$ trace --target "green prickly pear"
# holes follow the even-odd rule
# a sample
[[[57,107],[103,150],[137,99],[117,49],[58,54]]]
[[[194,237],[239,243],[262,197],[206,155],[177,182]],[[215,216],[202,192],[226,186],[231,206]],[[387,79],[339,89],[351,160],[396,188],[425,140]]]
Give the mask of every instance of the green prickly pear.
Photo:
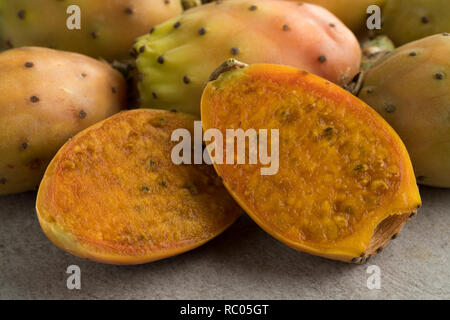
[[[87,0],[58,1],[52,0],[0,0],[0,28],[1,46],[8,48],[26,46],[40,46],[82,53],[96,58],[100,57],[110,60],[126,58],[135,38],[146,33],[155,25],[180,14],[183,10],[180,0]],[[81,29],[69,30],[66,24],[68,17],[67,10],[70,5],[79,5],[81,16]]]
[[[324,8],[311,4],[277,0],[226,0],[208,4],[186,11],[180,16],[155,27],[152,32],[138,39],[134,49],[137,59],[137,66],[139,73],[139,88],[142,106],[174,109],[198,115],[200,110],[200,98],[205,83],[212,72],[224,61],[230,58],[236,58],[246,63],[269,63],[290,65],[316,74],[336,83],[344,85],[359,71],[361,52],[357,39],[344,24]]]
[[[382,32],[390,37],[394,42],[398,46],[432,35],[445,32],[450,32],[450,0],[388,0],[383,11],[383,28]]]
[[[121,110],[126,101],[126,84],[121,74],[105,63],[76,53],[64,52],[45,48],[26,47],[4,51],[0,55],[0,186],[0,195],[28,191],[38,186],[47,165],[59,148],[72,136],[89,126]]]
[[[450,187],[450,57],[450,36],[448,32],[428,37],[408,44],[399,48],[375,62],[367,72],[359,97],[381,114],[392,126],[403,140],[411,156],[418,182],[429,186]]]

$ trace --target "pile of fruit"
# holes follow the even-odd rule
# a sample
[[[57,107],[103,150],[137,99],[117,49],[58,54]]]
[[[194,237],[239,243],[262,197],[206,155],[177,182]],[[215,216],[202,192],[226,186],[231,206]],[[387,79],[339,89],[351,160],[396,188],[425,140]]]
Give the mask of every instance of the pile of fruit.
[[[237,220],[243,210],[264,230],[293,249],[333,259],[360,264],[381,251],[422,205],[417,183],[450,189],[450,33],[450,0],[219,0],[215,1],[175,0],[75,0],[71,1],[37,0],[0,1],[0,196],[38,189],[36,208],[41,227],[53,244],[77,256],[112,264],[139,264],[168,257],[196,248],[223,232]],[[261,175],[262,163],[175,164],[171,157],[174,147],[173,132],[179,128],[195,136],[195,121],[201,119],[203,130],[214,129],[225,136],[227,129],[279,129],[279,170],[274,175]],[[367,8],[373,4],[382,8],[382,30],[367,30]],[[227,150],[218,150],[216,140],[207,142],[203,151],[212,158]],[[69,22],[79,19],[80,27],[69,28]],[[242,156],[236,147],[234,157]]]

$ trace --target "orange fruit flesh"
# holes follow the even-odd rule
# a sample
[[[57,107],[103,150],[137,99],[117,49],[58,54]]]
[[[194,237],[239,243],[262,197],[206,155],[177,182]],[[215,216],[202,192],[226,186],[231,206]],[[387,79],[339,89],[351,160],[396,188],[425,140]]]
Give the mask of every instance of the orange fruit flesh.
[[[248,164],[248,142],[246,152],[247,164],[215,164],[216,171],[223,179],[225,186],[246,211],[262,228],[291,247],[314,254],[345,261],[361,262],[385,245],[393,235],[399,232],[411,213],[416,211],[421,202],[409,157],[403,144],[391,127],[373,110],[351,94],[321,78],[293,68],[275,65],[258,64],[224,73],[216,80],[207,85],[202,98],[202,115],[203,129],[217,128],[225,135],[227,129],[279,129],[279,171],[274,175],[261,175],[260,169],[269,165]],[[226,143],[222,153],[226,156]]]
[[[241,210],[227,192],[211,165],[174,165],[171,159],[171,151],[176,142],[171,142],[172,131],[178,128],[185,128],[193,132],[194,117],[166,111],[150,110],[135,110],[121,113],[89,128],[77,135],[60,150],[49,166],[39,189],[37,201],[37,210],[40,223],[45,233],[57,246],[78,256],[106,263],[119,264],[135,264],[148,262],[181,253],[201,245],[222,232],[238,218]]]

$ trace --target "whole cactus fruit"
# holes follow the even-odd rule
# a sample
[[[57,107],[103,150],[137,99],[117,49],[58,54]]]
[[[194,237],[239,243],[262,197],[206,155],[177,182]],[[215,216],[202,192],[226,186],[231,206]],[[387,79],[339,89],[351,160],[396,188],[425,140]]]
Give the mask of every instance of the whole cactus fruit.
[[[229,1],[211,3],[186,11],[180,16],[155,27],[149,34],[139,38],[134,48],[137,55],[137,67],[140,73],[138,86],[140,93],[142,106],[174,109],[198,115],[202,90],[211,73],[224,61],[230,58],[237,58],[246,63],[274,63],[294,66],[319,75],[331,81],[342,85],[348,82],[359,70],[361,51],[356,38],[348,28],[327,10],[316,5],[277,0],[227,0]]]
[[[374,64],[367,72],[359,97],[365,101],[383,116],[393,127],[398,133],[404,142],[411,156],[418,182],[426,185],[442,187],[450,187],[450,51],[450,35],[445,33],[428,37],[408,44],[397,49]]]
[[[8,50],[0,54],[0,155],[0,195],[27,191],[37,187],[47,165],[59,148],[73,135],[91,125],[121,110],[126,101],[126,86],[122,75],[107,64],[83,55],[44,48],[25,47],[17,49]]]
[[[446,0],[388,0],[383,11],[383,33],[387,34],[394,42],[398,46],[432,35],[445,32],[450,32],[450,1]]]
[[[82,53],[94,57],[101,57],[109,60],[126,58],[135,38],[146,33],[155,25],[180,14],[182,10],[181,1],[153,0],[106,0],[102,1],[90,0],[59,1],[51,0],[0,0],[0,36],[4,47],[37,46],[46,47]],[[70,5],[78,5],[81,12],[81,29],[69,30],[66,25],[66,21],[69,17],[67,10]]]

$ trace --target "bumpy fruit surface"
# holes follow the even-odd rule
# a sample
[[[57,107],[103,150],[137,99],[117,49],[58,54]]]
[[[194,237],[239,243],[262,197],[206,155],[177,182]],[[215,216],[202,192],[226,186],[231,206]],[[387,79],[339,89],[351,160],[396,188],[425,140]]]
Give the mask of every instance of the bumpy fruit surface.
[[[177,0],[168,1],[164,0],[79,0],[67,1],[45,0],[0,0],[0,34],[1,42],[0,47],[40,46],[82,53],[96,58],[101,57],[109,60],[126,58],[135,38],[146,33],[155,25],[180,14],[182,10],[181,2]],[[66,11],[70,5],[77,5],[81,10],[81,29],[69,30],[65,23],[70,16]]]
[[[302,2],[313,3],[322,6],[327,9],[334,14],[347,26],[355,33],[359,33],[366,30],[367,8],[372,5],[376,5],[380,7],[384,6],[385,0],[306,0]],[[292,0],[295,1],[301,1],[299,0]]]
[[[338,84],[346,84],[359,70],[361,51],[357,40],[351,31],[326,9],[310,4],[276,0],[229,0],[205,5],[187,11],[180,16],[155,27],[151,33],[139,39],[135,46],[135,53],[139,55],[137,59],[137,66],[141,74],[139,86],[142,106],[180,110],[199,115],[201,93],[211,72],[227,59],[234,57],[246,63],[276,63],[295,66],[322,76]]]
[[[450,1],[446,0],[388,0],[383,11],[383,33],[388,35],[394,42],[398,46],[429,36],[439,33],[450,32]]]
[[[228,190],[247,212],[264,230],[291,247],[309,253],[343,261],[360,263],[381,250],[392,237],[397,234],[421,203],[410,160],[406,149],[397,134],[373,109],[346,91],[324,79],[292,67],[262,64],[255,64],[244,68],[223,73],[217,80],[209,83],[205,89],[202,99],[202,121],[204,129],[217,128],[226,137],[222,147],[214,141],[207,147],[214,160],[217,151],[223,147],[222,154],[227,155],[228,143],[236,142],[225,134],[228,128],[279,130],[279,147],[271,144],[272,134],[269,135],[269,153],[279,152],[278,173],[271,175],[261,175],[260,169],[269,165],[258,164],[215,164],[215,168]],[[245,156],[236,153],[232,157]],[[225,156],[224,163],[230,160]]]
[[[126,86],[122,75],[105,63],[82,55],[43,48],[24,47],[24,48],[8,50],[0,54],[0,186],[0,195],[27,191],[37,187],[48,163],[60,147],[72,136],[83,129],[119,111],[126,103]]]
[[[399,48],[377,62],[368,70],[359,97],[365,101],[387,120],[398,133],[406,145],[412,160],[418,182],[426,185],[442,187],[450,187],[450,51],[450,35],[445,33],[425,38],[408,44]]]
[[[185,128],[193,135],[194,117],[173,112],[156,110],[133,110],[118,114],[85,130],[64,145],[49,165],[38,192],[37,205],[38,217],[44,232],[55,245],[77,256],[111,264],[136,264],[148,262],[179,254],[199,246],[221,233],[239,217],[241,210],[229,195],[211,166],[205,165],[175,165],[171,159],[171,151],[176,143],[171,141],[171,134],[176,129]]]

